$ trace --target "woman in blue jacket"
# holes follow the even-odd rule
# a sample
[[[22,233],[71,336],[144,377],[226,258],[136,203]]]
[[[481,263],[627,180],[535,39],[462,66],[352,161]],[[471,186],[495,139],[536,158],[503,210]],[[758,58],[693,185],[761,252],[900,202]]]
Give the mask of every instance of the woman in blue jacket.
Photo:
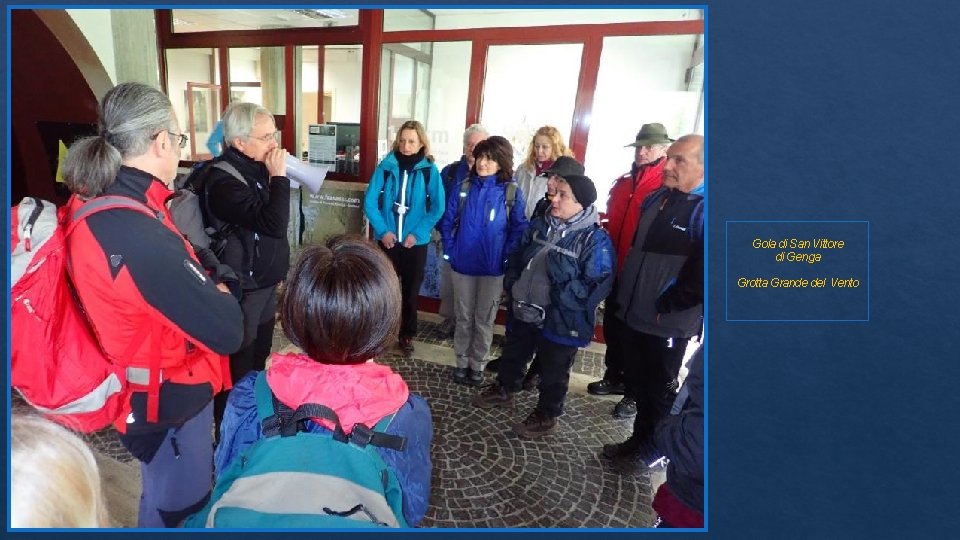
[[[517,246],[528,224],[525,214],[524,197],[513,180],[513,151],[509,142],[501,136],[493,136],[476,144],[473,152],[475,162],[470,175],[449,195],[444,215],[439,228],[443,240],[445,257],[451,265],[456,327],[454,341],[456,364],[453,376],[456,382],[478,386],[482,381],[483,363],[492,339],[493,327],[503,287],[504,265],[507,257]]]
[[[364,211],[373,229],[374,237],[381,245],[391,260],[400,280],[402,297],[402,312],[399,340],[401,350],[408,355],[413,352],[412,338],[417,333],[417,299],[423,280],[431,231],[444,213],[444,191],[438,170],[430,153],[429,142],[423,125],[419,121],[410,120],[401,125],[392,150],[379,164],[371,177],[364,200]]]

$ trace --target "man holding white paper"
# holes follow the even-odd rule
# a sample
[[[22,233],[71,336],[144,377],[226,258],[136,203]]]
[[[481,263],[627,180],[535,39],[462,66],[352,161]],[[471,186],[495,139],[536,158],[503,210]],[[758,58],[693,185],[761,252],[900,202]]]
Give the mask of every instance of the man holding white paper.
[[[240,277],[243,294],[241,301],[244,323],[242,347],[230,357],[231,377],[235,381],[251,370],[262,370],[271,350],[276,308],[276,288],[288,272],[290,253],[287,235],[290,212],[290,180],[286,177],[288,152],[279,146],[275,121],[269,110],[252,103],[234,102],[227,108],[222,119],[226,149],[216,160],[228,162],[243,178],[213,166],[207,181],[208,206],[211,216],[227,224],[228,237],[221,261],[234,269]],[[214,416],[218,428],[226,404],[227,392],[223,392],[215,398]]]

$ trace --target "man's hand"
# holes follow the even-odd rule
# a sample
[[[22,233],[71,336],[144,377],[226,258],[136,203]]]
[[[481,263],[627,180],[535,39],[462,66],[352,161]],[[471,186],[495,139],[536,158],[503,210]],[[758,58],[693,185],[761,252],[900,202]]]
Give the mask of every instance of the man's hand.
[[[265,154],[264,163],[271,178],[277,176],[286,176],[286,160],[288,153],[285,149],[278,147]]]
[[[224,293],[231,294],[231,292],[225,283],[218,283],[216,286],[218,290],[219,290]]]
[[[408,234],[403,244],[404,248],[410,248],[416,245],[416,238],[413,234]]]
[[[392,232],[388,232],[383,235],[380,240],[381,244],[387,249],[392,249],[395,244],[397,239],[396,235]]]

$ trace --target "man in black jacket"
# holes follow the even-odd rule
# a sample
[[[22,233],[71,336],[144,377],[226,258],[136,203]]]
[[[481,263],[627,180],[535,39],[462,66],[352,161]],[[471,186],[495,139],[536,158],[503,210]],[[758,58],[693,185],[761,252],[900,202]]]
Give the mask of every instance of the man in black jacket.
[[[287,151],[278,146],[275,121],[269,110],[252,103],[235,102],[228,107],[223,116],[224,141],[228,144],[222,155],[216,159],[232,166],[227,168],[211,167],[206,183],[207,204],[214,217],[232,226],[221,259],[239,274],[243,291],[241,305],[244,316],[243,342],[239,351],[230,357],[232,380],[237,381],[250,370],[262,370],[270,353],[275,322],[277,285],[285,278],[289,265],[290,252],[287,237],[290,208],[290,183],[286,176]],[[218,430],[228,392],[222,392],[215,401],[214,415]]]

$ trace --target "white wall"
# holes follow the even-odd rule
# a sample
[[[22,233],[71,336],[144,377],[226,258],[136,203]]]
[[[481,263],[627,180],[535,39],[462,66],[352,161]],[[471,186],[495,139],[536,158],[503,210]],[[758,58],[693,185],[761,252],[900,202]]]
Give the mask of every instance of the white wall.
[[[112,32],[111,10],[105,9],[67,9],[66,11],[74,21],[98,56],[112,83],[117,84],[116,66],[114,48],[114,40]]]

